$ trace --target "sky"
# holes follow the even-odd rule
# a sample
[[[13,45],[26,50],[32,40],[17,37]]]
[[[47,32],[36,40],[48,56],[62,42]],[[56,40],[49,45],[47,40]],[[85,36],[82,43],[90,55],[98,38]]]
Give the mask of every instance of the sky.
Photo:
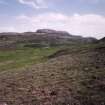
[[[77,35],[81,35],[85,37],[95,37],[99,39],[103,37],[105,37],[105,0],[0,0],[0,32],[22,32],[31,31],[35,32],[38,29],[44,29],[42,28],[49,29],[53,29],[62,31],[66,31],[70,33],[71,34]]]

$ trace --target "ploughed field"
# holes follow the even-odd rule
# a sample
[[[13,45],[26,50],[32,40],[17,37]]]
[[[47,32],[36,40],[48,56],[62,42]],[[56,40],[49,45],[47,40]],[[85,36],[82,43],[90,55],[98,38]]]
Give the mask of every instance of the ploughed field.
[[[12,49],[11,50],[7,49],[8,50],[2,49],[0,51],[0,105],[105,105],[105,46],[104,42],[103,44],[95,43],[97,44],[90,44],[70,45],[50,47],[35,48],[33,47],[24,47]]]

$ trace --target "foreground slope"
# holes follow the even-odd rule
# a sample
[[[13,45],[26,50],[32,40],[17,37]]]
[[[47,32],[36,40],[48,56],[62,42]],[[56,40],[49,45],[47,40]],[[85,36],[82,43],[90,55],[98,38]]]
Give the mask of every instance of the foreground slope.
[[[0,101],[2,105],[105,105],[105,44],[90,44],[86,45],[81,45],[77,46],[65,47],[58,51],[57,51],[51,55],[46,56],[49,60],[44,63],[42,63],[36,64],[32,66],[21,69],[15,69],[7,71],[2,71],[0,74]]]

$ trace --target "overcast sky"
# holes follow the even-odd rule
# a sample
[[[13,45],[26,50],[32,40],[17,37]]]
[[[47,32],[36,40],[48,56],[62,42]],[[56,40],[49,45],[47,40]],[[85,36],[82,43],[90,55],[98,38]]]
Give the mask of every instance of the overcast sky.
[[[32,31],[36,31],[36,29],[39,29],[44,28],[60,30],[67,31],[72,34],[86,36],[90,36],[98,38],[101,38],[105,36],[105,0],[0,0],[0,32],[17,32]]]

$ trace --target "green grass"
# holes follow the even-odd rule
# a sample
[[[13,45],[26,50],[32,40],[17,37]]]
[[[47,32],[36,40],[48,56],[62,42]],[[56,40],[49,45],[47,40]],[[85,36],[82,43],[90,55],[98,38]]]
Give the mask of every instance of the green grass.
[[[51,48],[23,48],[15,50],[9,51],[0,51],[0,71],[5,70],[11,69],[24,67],[27,66],[41,62],[45,61],[46,59],[47,61],[47,56],[48,56],[56,52],[59,48],[53,47]]]
[[[75,53],[87,51],[87,50],[92,49],[98,46],[96,45],[98,44],[92,44],[94,45],[89,44],[83,45],[83,44],[78,46],[76,43],[76,45],[74,44],[72,45],[65,45],[53,47],[46,48],[42,47],[44,48],[33,48],[25,47],[22,45],[17,47],[17,49],[11,50],[10,51],[8,50],[5,51],[1,50],[0,53],[0,71],[13,69],[18,68],[26,67],[30,65],[31,65],[45,61],[46,61],[48,56],[53,54],[59,50],[62,49],[69,49],[70,53],[76,54]]]

